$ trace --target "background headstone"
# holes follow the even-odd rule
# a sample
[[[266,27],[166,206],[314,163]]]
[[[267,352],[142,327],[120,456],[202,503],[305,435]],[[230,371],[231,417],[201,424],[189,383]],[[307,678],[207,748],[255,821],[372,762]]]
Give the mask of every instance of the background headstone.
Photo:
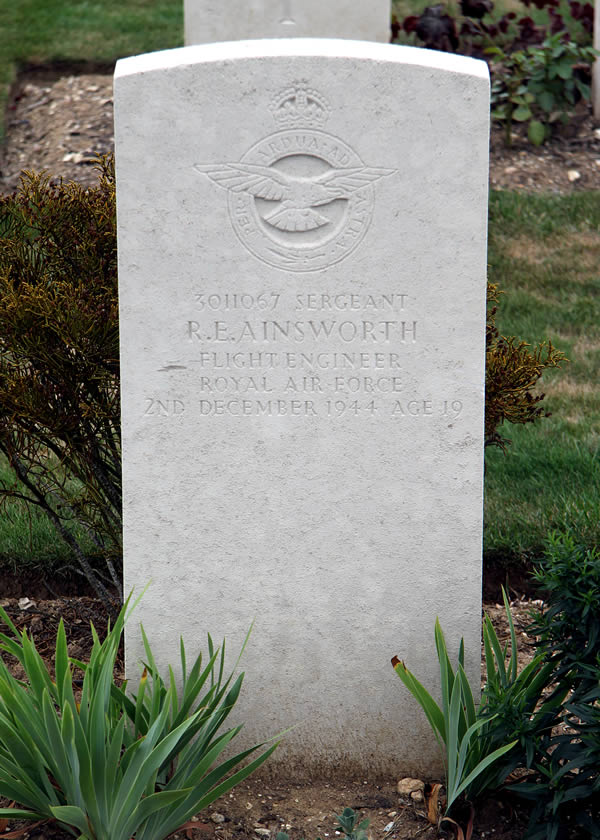
[[[391,0],[370,0],[366,3],[348,0],[235,0],[228,2],[209,0],[184,0],[185,44],[190,45],[220,41],[266,38],[309,37],[344,38],[390,42]]]
[[[122,371],[125,587],[139,589],[152,579],[140,613],[161,664],[177,661],[180,633],[192,649],[210,633],[236,653],[252,621],[255,626],[242,663],[247,676],[239,711],[249,742],[294,726],[275,756],[282,773],[439,771],[440,755],[421,712],[395,675],[389,660],[399,654],[429,687],[438,680],[432,628],[438,615],[454,655],[464,634],[469,676],[479,682],[489,82],[485,63],[444,53],[356,42],[305,39],[218,44],[140,56],[118,62],[115,83]],[[140,654],[137,631],[126,638],[127,668],[132,671]]]

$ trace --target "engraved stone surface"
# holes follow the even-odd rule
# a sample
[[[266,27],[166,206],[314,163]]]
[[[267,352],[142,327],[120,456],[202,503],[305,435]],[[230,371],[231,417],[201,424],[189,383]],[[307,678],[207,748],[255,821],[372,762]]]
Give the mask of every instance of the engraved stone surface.
[[[237,0],[226,2],[214,0],[184,0],[185,44],[190,45],[210,42],[262,38],[313,37],[344,38],[389,42],[390,34],[391,5],[390,0],[370,0],[366,3],[352,0],[268,0]]]
[[[273,758],[281,773],[392,772],[420,777],[439,768],[439,753],[424,718],[391,668],[390,658],[399,654],[429,687],[438,679],[432,628],[438,615],[454,655],[464,634],[469,677],[479,680],[488,128],[489,81],[485,63],[444,53],[348,41],[300,39],[206,45],[125,59],[116,66],[115,89],[122,367],[125,587],[139,589],[152,580],[139,613],[162,665],[177,661],[180,633],[191,647],[226,635],[232,660],[253,620],[255,626],[243,659],[246,681],[235,720],[243,720],[248,743],[294,726]],[[126,640],[127,669],[133,670],[142,653],[135,631]]]

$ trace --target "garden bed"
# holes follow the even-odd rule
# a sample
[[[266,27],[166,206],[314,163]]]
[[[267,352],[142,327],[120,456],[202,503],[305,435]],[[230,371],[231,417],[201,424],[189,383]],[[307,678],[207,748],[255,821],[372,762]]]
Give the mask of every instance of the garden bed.
[[[335,815],[348,805],[370,821],[369,835],[373,840],[403,840],[438,837],[438,828],[427,819],[427,800],[398,794],[397,783],[403,775],[402,767],[398,766],[398,778],[345,777],[342,767],[337,779],[318,779],[303,785],[269,771],[268,765],[262,775],[251,777],[212,805],[206,812],[199,815],[197,828],[189,829],[179,836],[194,840],[274,840],[278,831],[284,831],[294,840],[342,837],[334,832]],[[101,602],[89,597],[65,597],[41,600],[23,596],[19,598],[2,598],[0,602],[18,628],[29,630],[48,666],[52,671],[55,637],[60,619],[64,621],[71,656],[86,660],[91,649],[90,620],[102,632],[106,626],[107,614]],[[476,813],[473,839],[494,837],[498,840],[517,840],[522,837],[526,816],[522,808],[507,798],[490,795]],[[519,664],[521,668],[531,659],[533,641],[524,634],[530,611],[537,604],[523,597],[513,601],[511,606],[519,645]],[[509,637],[504,609],[496,602],[485,607],[502,642]],[[66,840],[70,836],[47,823],[26,831],[25,837],[49,840]],[[414,702],[398,680],[398,703]],[[117,663],[117,677],[124,678],[123,661],[121,656]],[[22,677],[20,665],[8,663],[15,676]],[[442,780],[424,779],[428,783]]]
[[[72,68],[63,65],[56,67],[37,67],[23,71],[13,86],[6,117],[6,142],[0,153],[0,192],[10,192],[16,187],[21,169],[46,170],[53,175],[91,185],[98,181],[93,166],[95,155],[109,153],[113,147],[112,94],[112,74],[102,67],[103,72],[74,73]],[[542,147],[533,147],[517,134],[510,149],[504,146],[502,129],[495,126],[492,133],[490,166],[490,186],[494,189],[514,189],[519,191],[561,193],[600,188],[600,125],[593,120],[588,106],[582,105],[565,128]]]

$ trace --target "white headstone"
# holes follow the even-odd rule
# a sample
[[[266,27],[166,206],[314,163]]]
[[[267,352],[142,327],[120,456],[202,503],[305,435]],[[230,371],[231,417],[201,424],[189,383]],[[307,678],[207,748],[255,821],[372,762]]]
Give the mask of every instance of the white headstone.
[[[160,663],[177,663],[180,633],[191,647],[203,645],[207,631],[236,651],[254,620],[243,664],[247,677],[239,710],[248,742],[294,727],[274,756],[284,772],[427,772],[440,768],[440,755],[419,707],[408,696],[389,661],[397,653],[431,687],[439,679],[432,632],[438,615],[454,654],[464,634],[469,676],[479,684],[489,84],[486,64],[465,57],[363,42],[300,39],[208,45],[124,59],[116,68],[115,89],[122,367],[125,589],[151,583],[140,613]],[[127,667],[134,670],[140,650],[136,631],[127,640]]]
[[[258,38],[312,37],[343,38],[389,42],[390,38],[391,5],[389,0],[370,0],[366,3],[355,0],[235,0],[228,2],[209,0],[184,0],[185,44],[190,45],[212,42]]]

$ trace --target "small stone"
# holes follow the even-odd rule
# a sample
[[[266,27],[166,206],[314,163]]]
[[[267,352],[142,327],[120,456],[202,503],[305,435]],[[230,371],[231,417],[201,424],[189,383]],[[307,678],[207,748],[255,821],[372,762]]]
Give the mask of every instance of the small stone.
[[[600,159],[596,159],[595,162],[596,166],[600,167]],[[535,603],[534,601],[533,603]]]
[[[213,812],[210,816],[210,820],[214,823],[217,824],[221,824],[225,822],[225,818],[222,814],[217,812]]]
[[[247,802],[245,808],[246,806],[246,810],[248,810],[252,809],[253,805],[251,804],[253,803]]]
[[[596,139],[600,139],[600,128],[594,130],[594,134]]]
[[[513,174],[518,171],[516,166],[507,166],[504,170],[505,175],[506,174]]]
[[[575,170],[568,170],[567,175],[569,181],[571,182],[575,182],[581,178],[581,175],[579,171]]]
[[[391,818],[395,817],[397,815],[397,811],[391,811],[389,812],[388,812],[387,816]]]
[[[407,777],[400,780],[397,785],[397,792],[401,795],[407,796],[411,794],[415,791],[424,791],[424,782],[418,779]]]
[[[265,828],[256,828],[255,830],[254,828],[254,833],[262,837],[270,837],[271,833],[269,829]]]
[[[422,803],[424,800],[424,796],[422,791],[420,790],[416,790],[411,792],[410,796],[412,800],[416,803]]]
[[[22,610],[27,610],[35,606],[35,603],[27,597],[21,597],[18,602],[19,608]]]

